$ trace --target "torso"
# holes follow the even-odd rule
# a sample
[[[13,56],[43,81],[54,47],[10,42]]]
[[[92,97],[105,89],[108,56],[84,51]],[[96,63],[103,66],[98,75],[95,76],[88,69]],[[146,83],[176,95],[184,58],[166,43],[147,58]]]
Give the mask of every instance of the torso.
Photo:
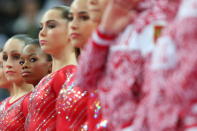
[[[25,116],[23,110],[23,103],[26,97],[28,97],[29,94],[23,96],[11,103],[9,103],[10,97],[6,99],[3,101],[2,102],[0,106],[0,130],[3,131],[22,131],[24,130]]]
[[[68,81],[65,82],[61,90],[57,101],[57,105],[56,108],[58,113],[57,122],[57,127],[56,129],[60,131],[73,131],[84,130],[84,131],[88,130],[87,123],[86,124],[88,114],[87,113],[87,109],[88,93],[89,92],[85,91],[79,87],[75,85],[75,74],[76,70],[74,68],[70,75]]]
[[[29,131],[46,130],[52,131],[55,130],[56,124],[56,117],[57,115],[55,105],[56,107],[56,99],[58,95],[62,85],[66,80],[67,78],[67,72],[69,72],[70,68],[74,68],[73,67],[71,64],[70,66],[66,66],[63,68],[49,75],[42,79],[35,89],[30,97],[29,109],[27,119],[25,125],[25,129]]]

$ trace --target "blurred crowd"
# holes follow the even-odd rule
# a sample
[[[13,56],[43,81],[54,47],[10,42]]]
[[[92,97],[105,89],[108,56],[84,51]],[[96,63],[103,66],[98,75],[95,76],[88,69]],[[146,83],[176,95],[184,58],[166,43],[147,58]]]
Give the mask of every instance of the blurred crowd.
[[[38,32],[39,28],[38,25],[40,18],[45,11],[55,6],[60,5],[70,5],[72,1],[73,0],[5,0],[0,0],[0,43],[2,48],[2,44],[11,36],[18,33],[24,33],[29,35],[34,38],[38,36]]]
[[[4,44],[7,39],[15,34],[27,34],[31,37],[33,38],[37,38],[39,30],[39,23],[38,25],[41,16],[42,16],[45,11],[55,6],[62,5],[66,5],[70,6],[73,0],[0,0],[0,48],[2,48]],[[7,90],[2,88],[0,88],[0,101],[1,101],[6,98],[9,94]]]
[[[196,55],[197,45],[197,0],[46,0],[42,1],[30,0],[8,0],[5,2],[1,1],[0,5],[1,13],[0,42],[3,46],[0,52],[0,95],[4,100],[0,102],[0,130],[3,131],[23,130],[28,131],[36,131],[40,130],[45,131],[94,131],[197,131],[197,59]],[[2,87],[8,89],[10,95],[8,98],[5,90],[1,90]]]

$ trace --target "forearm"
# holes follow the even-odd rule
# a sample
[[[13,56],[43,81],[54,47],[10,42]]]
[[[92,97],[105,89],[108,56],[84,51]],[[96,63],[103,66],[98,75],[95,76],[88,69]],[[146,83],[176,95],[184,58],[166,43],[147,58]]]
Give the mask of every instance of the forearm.
[[[96,88],[97,84],[97,82],[105,71],[105,67],[108,56],[108,53],[109,47],[114,41],[116,37],[115,35],[107,35],[98,29],[97,31],[93,33],[92,37],[87,45],[87,46],[80,56],[79,64],[77,72],[77,78],[76,80],[79,86],[83,88],[93,90]]]

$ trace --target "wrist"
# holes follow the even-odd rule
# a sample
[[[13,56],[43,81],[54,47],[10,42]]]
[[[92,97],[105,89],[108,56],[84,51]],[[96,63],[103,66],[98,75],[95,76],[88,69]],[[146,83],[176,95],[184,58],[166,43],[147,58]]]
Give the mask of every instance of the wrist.
[[[93,34],[92,39],[93,37],[93,43],[98,44],[96,45],[106,46],[110,46],[113,42],[114,44],[114,42],[117,37],[117,35],[106,32],[105,31],[100,29],[100,27],[98,28],[97,29]]]
[[[99,26],[96,31],[97,35],[99,35],[100,38],[107,40],[112,40],[116,39],[116,38],[118,34],[110,32],[104,29],[103,27]]]
[[[101,24],[101,25],[98,26],[97,31],[98,32],[105,35],[111,37],[119,35],[115,32],[107,28],[109,27],[106,26]]]

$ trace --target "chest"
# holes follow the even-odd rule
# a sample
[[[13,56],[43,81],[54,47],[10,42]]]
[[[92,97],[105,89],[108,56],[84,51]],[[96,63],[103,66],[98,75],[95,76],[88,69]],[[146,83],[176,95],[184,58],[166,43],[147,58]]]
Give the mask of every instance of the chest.
[[[22,111],[22,106],[23,98],[22,98],[18,100],[12,104],[11,105],[7,105],[9,104],[7,100],[0,105],[0,130],[18,130],[23,128],[24,127],[24,123],[25,119],[24,115]]]

